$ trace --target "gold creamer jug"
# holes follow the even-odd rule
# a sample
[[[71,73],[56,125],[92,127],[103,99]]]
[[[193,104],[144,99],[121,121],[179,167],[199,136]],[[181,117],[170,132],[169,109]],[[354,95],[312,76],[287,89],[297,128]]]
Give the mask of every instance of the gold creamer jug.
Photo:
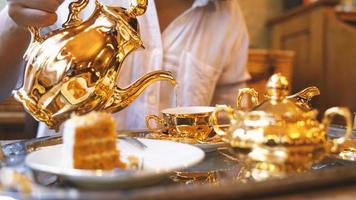
[[[58,129],[59,125],[70,116],[73,112],[80,115],[94,110],[116,112],[128,106],[151,83],[158,80],[167,80],[175,84],[175,80],[170,72],[164,71],[156,71],[145,75],[127,88],[121,88],[115,85],[120,75],[120,68],[126,56],[135,49],[143,46],[138,30],[138,23],[136,17],[144,13],[147,6],[147,0],[137,0],[132,2],[130,8],[126,10],[122,8],[103,5],[96,0],[96,6],[94,11],[88,19],[84,21],[79,16],[80,12],[87,6],[89,0],[79,0],[69,5],[69,14],[68,19],[60,29],[50,32],[41,37],[39,28],[29,27],[32,37],[30,45],[26,52],[24,57],[27,62],[24,78],[23,86],[14,92],[15,98],[20,101],[33,117],[46,123],[48,127]]]

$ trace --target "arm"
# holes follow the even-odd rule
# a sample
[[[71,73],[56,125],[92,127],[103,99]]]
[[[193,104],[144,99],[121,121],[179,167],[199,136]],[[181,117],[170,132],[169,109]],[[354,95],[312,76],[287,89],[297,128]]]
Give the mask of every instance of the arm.
[[[234,13],[238,16],[234,16],[232,21],[234,25],[231,31],[235,33],[234,37],[231,41],[232,47],[231,45],[229,52],[230,56],[228,56],[224,62],[224,66],[223,71],[216,86],[214,93],[214,97],[211,105],[221,104],[225,104],[230,105],[236,107],[236,99],[238,91],[241,88],[246,87],[246,82],[250,77],[247,70],[247,65],[246,67],[248,56],[249,38],[247,30],[244,19],[238,6],[237,5],[235,12]]]
[[[62,1],[54,0],[9,0],[7,6],[0,12],[0,59],[0,99],[2,99],[9,95],[15,86],[19,76],[19,72],[22,70],[23,62],[23,55],[30,41],[30,35],[26,27],[31,26],[44,27],[53,24],[57,18],[55,12]]]

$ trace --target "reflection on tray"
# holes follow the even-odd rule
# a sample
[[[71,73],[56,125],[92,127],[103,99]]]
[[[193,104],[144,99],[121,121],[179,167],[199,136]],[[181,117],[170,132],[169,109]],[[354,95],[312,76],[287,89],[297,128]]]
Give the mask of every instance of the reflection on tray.
[[[215,144],[221,142],[222,142],[221,137],[217,135],[214,136],[206,139],[207,140],[200,140],[195,138],[183,137],[173,136],[168,134],[160,133],[150,133],[145,136],[145,138],[153,139],[166,140],[190,144]]]

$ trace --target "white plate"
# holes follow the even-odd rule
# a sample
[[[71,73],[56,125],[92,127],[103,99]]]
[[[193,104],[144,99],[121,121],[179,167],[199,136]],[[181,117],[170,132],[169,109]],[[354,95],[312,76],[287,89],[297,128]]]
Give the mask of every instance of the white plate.
[[[202,160],[206,154],[200,149],[191,145],[190,145],[169,141],[146,139],[138,139],[148,147],[144,151],[123,140],[118,140],[118,147],[122,155],[135,155],[140,158],[142,158],[143,169],[129,172],[122,171],[82,170],[73,169],[64,167],[62,162],[63,158],[61,152],[62,145],[57,145],[43,148],[28,155],[25,160],[25,164],[32,169],[36,171],[44,172],[60,176],[63,179],[79,186],[92,187],[131,187],[143,185],[156,181],[170,173],[177,170],[181,170],[194,165]]]
[[[207,153],[210,152],[216,151],[218,148],[228,146],[228,144],[224,142],[218,142],[216,143],[199,144],[192,144],[195,146],[201,149],[205,152]]]

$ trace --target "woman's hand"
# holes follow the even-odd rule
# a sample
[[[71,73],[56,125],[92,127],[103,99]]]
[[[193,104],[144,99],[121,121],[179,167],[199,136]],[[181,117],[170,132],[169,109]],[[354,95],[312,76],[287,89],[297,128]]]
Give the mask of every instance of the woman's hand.
[[[51,25],[55,23],[57,19],[56,11],[61,4],[65,0],[8,0],[8,14],[17,25],[24,28],[28,26],[44,27]]]

